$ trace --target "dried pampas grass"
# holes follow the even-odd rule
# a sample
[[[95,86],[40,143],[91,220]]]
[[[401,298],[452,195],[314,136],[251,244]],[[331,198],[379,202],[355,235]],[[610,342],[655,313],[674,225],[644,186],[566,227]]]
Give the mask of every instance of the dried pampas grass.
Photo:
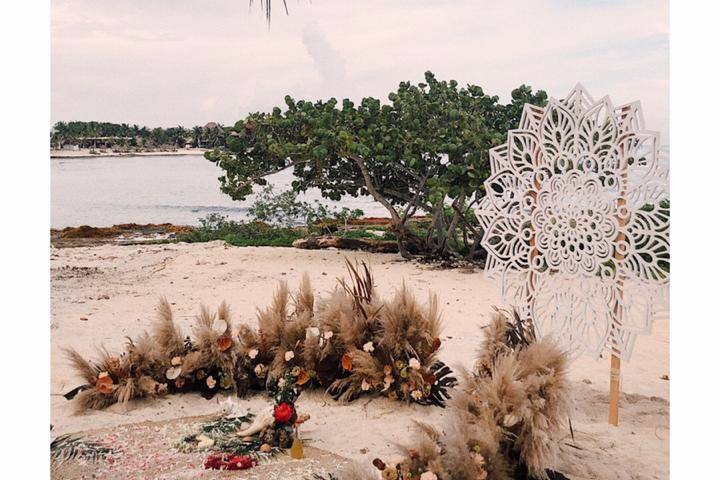
[[[274,390],[280,380],[291,378],[301,388],[323,388],[342,401],[349,401],[363,394],[380,394],[396,399],[423,404],[443,405],[456,381],[450,369],[437,360],[441,324],[436,298],[432,295],[426,305],[419,303],[408,287],[403,285],[390,300],[382,300],[377,293],[371,272],[367,265],[347,262],[348,279],[339,280],[336,289],[323,298],[316,298],[309,277],[304,275],[297,290],[292,293],[286,282],[279,283],[269,306],[257,310],[258,328],[243,324],[233,326],[229,306],[224,301],[215,312],[201,305],[190,336],[185,337],[175,322],[170,304],[164,297],[159,301],[156,318],[149,332],[128,340],[123,354],[116,358],[102,350],[98,363],[89,362],[72,349],[66,353],[78,374],[87,382],[78,398],[81,408],[103,408],[113,403],[126,402],[134,398],[178,392],[199,391],[208,398],[222,390],[235,390],[240,396],[249,389]]]
[[[420,425],[418,440],[405,450],[406,458],[401,466],[415,475],[430,471],[440,479],[476,479],[503,480],[522,475],[537,479],[546,479],[550,468],[556,463],[564,424],[568,417],[569,407],[568,402],[567,357],[552,341],[544,339],[537,342],[531,322],[525,320],[521,321],[517,313],[496,310],[479,350],[474,372],[463,372],[465,387],[451,400],[452,416],[442,432]]]
[[[150,333],[144,332],[134,339],[128,338],[123,353],[115,357],[104,349],[99,350],[99,359],[92,362],[85,359],[73,349],[66,349],[66,355],[79,376],[87,383],[76,390],[75,402],[76,410],[81,413],[89,409],[103,409],[115,403],[125,403],[135,398],[160,396],[169,392],[197,390],[209,395],[221,390],[234,388],[235,357],[229,308],[223,302],[215,315],[202,306],[194,331],[194,340],[184,339],[181,330],[175,325],[170,304],[162,298],[158,305],[158,314]]]
[[[338,279],[338,286],[323,298],[315,299],[308,276],[304,276],[297,293],[292,296],[286,282],[280,283],[269,306],[258,310],[258,331],[244,325],[239,329],[240,374],[257,382],[271,383],[293,371],[305,388],[322,387],[341,401],[349,401],[361,395],[376,393],[417,403],[442,405],[455,381],[449,369],[437,361],[436,353],[440,345],[440,321],[436,299],[432,295],[427,305],[421,305],[404,284],[390,301],[384,301],[377,295],[371,271],[365,263],[347,263],[348,279]]]

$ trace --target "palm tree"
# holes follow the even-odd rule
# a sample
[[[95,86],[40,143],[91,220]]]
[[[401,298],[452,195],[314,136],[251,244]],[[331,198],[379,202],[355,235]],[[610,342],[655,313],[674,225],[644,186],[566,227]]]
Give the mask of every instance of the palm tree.
[[[266,18],[269,25],[271,18],[271,14],[272,0],[260,0],[261,9],[265,9]],[[283,5],[287,15],[289,12],[287,6],[286,0],[282,0]],[[250,0],[250,7],[252,8],[254,0]]]
[[[194,126],[192,129],[191,134],[192,142],[194,147],[200,147],[200,141],[201,143],[203,129],[199,126]]]

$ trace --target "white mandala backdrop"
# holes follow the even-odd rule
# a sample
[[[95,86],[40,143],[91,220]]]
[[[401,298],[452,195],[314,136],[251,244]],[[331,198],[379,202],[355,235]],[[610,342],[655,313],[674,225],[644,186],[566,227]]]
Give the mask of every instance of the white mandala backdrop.
[[[525,105],[519,129],[509,131],[507,143],[490,150],[491,176],[485,183],[486,195],[475,210],[485,232],[481,243],[488,251],[486,274],[501,281],[503,296],[528,316],[532,317],[540,334],[553,336],[573,355],[588,353],[598,357],[606,348],[627,359],[630,355],[636,335],[649,332],[652,320],[665,310],[669,265],[669,214],[668,171],[665,152],[659,147],[659,133],[645,130],[640,104],[634,103],[614,108],[607,96],[595,103],[582,86],[578,85],[562,100],[551,99],[545,108]]]

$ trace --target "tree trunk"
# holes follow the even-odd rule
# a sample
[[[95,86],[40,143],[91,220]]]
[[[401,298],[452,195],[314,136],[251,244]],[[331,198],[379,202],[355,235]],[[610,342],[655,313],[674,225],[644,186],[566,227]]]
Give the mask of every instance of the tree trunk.
[[[362,157],[354,155],[347,156],[354,161],[360,170],[365,183],[365,187],[373,198],[375,200],[385,207],[390,214],[391,220],[391,227],[393,232],[397,238],[399,254],[404,258],[411,259],[414,257],[413,252],[417,253],[422,250],[420,240],[406,227],[407,216],[402,217],[391,203],[379,193],[374,185],[365,161]]]

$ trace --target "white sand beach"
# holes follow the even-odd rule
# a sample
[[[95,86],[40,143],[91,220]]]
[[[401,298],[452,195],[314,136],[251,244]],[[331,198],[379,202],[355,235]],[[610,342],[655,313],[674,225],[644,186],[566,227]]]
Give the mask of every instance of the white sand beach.
[[[224,300],[229,302],[234,321],[256,323],[255,310],[268,304],[278,280],[286,280],[293,288],[307,271],[317,292],[323,293],[335,287],[337,278],[345,275],[344,257],[364,259],[372,266],[379,294],[389,296],[405,281],[421,300],[432,292],[438,295],[444,321],[440,358],[455,369],[471,366],[492,306],[502,304],[497,287],[479,270],[456,269],[440,270],[432,266],[400,261],[396,255],[338,251],[309,251],[286,248],[230,248],[222,242],[132,246],[106,245],[94,247],[51,249],[52,286],[52,371],[51,375],[53,435],[152,420],[169,420],[184,416],[204,415],[218,410],[222,397],[208,401],[195,394],[175,395],[76,416],[70,403],[60,395],[80,384],[60,350],[71,345],[84,355],[93,356],[98,346],[119,352],[126,336],[134,336],[150,326],[158,298],[164,296],[172,303],[176,317],[187,332],[201,303],[214,307]],[[593,360],[582,357],[572,364],[570,373],[575,403],[572,421],[576,440],[567,439],[566,458],[557,468],[573,479],[662,479],[668,477],[669,441],[668,321],[656,321],[651,335],[638,338],[632,361],[622,364],[622,391],[619,427],[610,427],[606,421],[609,372],[609,359]],[[301,431],[312,445],[369,466],[373,457],[389,457],[398,452],[395,444],[410,440],[414,418],[441,426],[445,410],[435,407],[409,406],[382,398],[363,398],[345,406],[318,392],[303,393],[298,402],[299,410],[312,415]],[[254,412],[269,404],[263,395],[255,395],[241,401]]]

